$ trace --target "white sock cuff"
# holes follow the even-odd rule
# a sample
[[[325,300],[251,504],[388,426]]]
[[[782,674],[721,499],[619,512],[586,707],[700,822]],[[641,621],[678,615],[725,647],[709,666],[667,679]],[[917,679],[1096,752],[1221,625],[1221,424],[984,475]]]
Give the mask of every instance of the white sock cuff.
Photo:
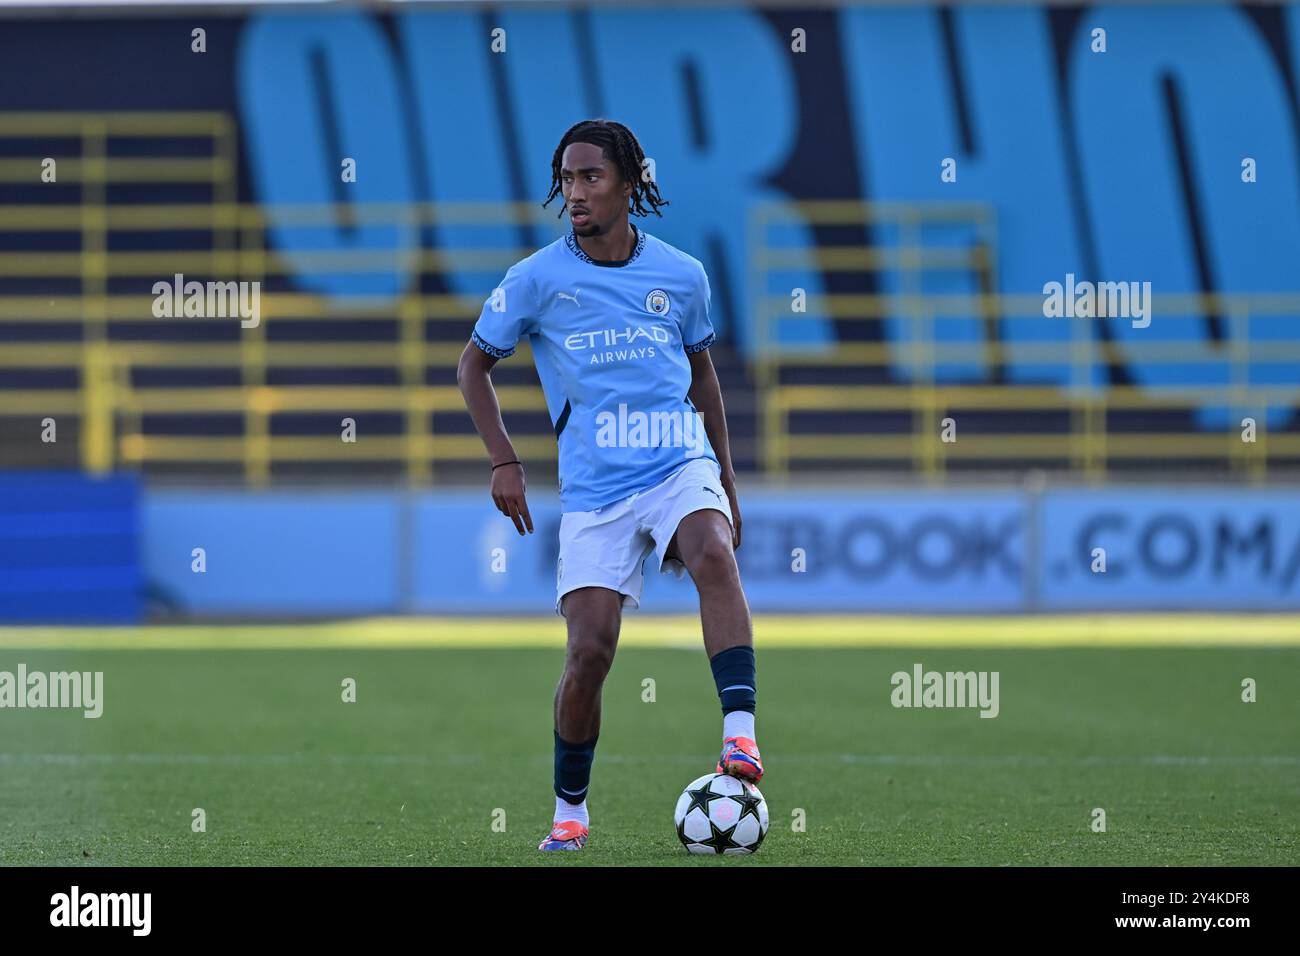
[[[585,798],[580,804],[572,804],[557,795],[553,824],[568,821],[577,821],[585,826],[589,826],[589,816]]]
[[[724,715],[723,738],[740,737],[755,739],[755,716],[751,711],[735,710]]]

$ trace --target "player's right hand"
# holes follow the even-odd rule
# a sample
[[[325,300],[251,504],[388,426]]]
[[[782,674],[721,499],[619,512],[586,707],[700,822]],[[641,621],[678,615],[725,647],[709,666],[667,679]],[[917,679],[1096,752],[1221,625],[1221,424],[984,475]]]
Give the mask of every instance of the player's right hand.
[[[513,521],[518,532],[521,536],[525,534],[525,525],[528,533],[532,533],[534,529],[526,501],[524,469],[521,463],[511,463],[492,470],[491,491],[493,500],[499,510]]]

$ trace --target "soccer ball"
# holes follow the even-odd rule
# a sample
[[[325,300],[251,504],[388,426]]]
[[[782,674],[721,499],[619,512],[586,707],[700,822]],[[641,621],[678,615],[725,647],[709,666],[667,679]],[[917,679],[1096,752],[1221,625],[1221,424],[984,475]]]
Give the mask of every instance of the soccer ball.
[[[694,854],[748,854],[756,852],[764,839],[769,825],[768,807],[761,793],[755,785],[728,775],[712,773],[700,777],[690,783],[677,801],[674,815],[677,835],[688,851]]]

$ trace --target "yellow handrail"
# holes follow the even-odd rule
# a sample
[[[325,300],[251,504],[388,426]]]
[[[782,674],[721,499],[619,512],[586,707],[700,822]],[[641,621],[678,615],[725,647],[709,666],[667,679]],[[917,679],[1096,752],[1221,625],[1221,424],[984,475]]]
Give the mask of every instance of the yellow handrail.
[[[1251,317],[1300,317],[1300,295],[1286,292],[1239,294],[1153,294],[1149,305],[1161,324],[1160,338],[1108,340],[1093,333],[1094,318],[1046,318],[1042,294],[1002,294],[996,290],[997,230],[991,207],[979,204],[889,204],[837,201],[760,203],[751,209],[748,231],[751,298],[758,326],[753,374],[758,390],[764,468],[774,477],[788,476],[794,466],[888,461],[930,478],[944,475],[950,459],[1020,467],[1033,461],[1060,462],[1089,479],[1103,478],[1112,464],[1146,461],[1152,466],[1199,457],[1262,481],[1272,460],[1296,455],[1300,436],[1290,431],[1265,435],[1261,420],[1254,441],[1244,441],[1237,423],[1277,408],[1294,409],[1300,389],[1300,328],[1292,341],[1251,342]],[[773,223],[860,225],[863,235],[897,233],[898,243],[879,248],[857,242],[816,249],[810,257],[826,275],[876,274],[888,292],[830,292],[804,298],[805,311],[793,311],[789,294],[772,290],[772,272],[797,266],[803,245],[782,251]],[[1093,364],[1104,370],[1134,361],[1157,366],[1207,365],[1221,369],[1222,383],[1183,386],[1086,386]],[[992,375],[1003,372],[1013,359],[1022,369],[1036,364],[1071,367],[1074,386],[936,382],[936,365],[977,361]],[[1201,405],[1218,403],[1237,412],[1227,432],[1203,432],[1187,426],[1160,433],[1136,418],[1113,426],[1113,415],[1182,411],[1188,420]],[[779,332],[787,323],[835,321],[839,338],[831,349],[787,349],[779,347]],[[996,327],[1000,317],[1071,323],[1068,335],[1057,341],[1002,342]],[[961,225],[970,236],[965,245],[926,246],[921,239],[925,227]],[[979,320],[984,335],[978,341],[945,341],[935,333],[946,322]],[[923,274],[960,274],[976,292],[925,292]],[[1230,326],[1230,344],[1221,349],[1205,344],[1202,331],[1207,315],[1220,315]],[[1262,385],[1249,382],[1250,367],[1275,368],[1287,385]],[[885,333],[885,320],[912,324],[904,342]],[[900,365],[911,382],[897,382]]]
[[[28,239],[0,243],[0,329],[36,322],[51,335],[2,339],[0,367],[76,376],[76,387],[0,389],[0,416],[74,416],[79,420],[80,462],[90,472],[171,461],[236,465],[249,483],[266,483],[280,462],[353,461],[392,462],[414,483],[428,483],[439,461],[482,461],[482,446],[467,425],[452,371],[492,280],[530,251],[522,231],[508,230],[509,240],[445,249],[278,249],[285,228],[337,225],[421,227],[528,224],[537,239],[558,228],[553,213],[531,203],[240,204],[237,124],[224,113],[0,113],[0,140],[24,140],[0,161],[0,182],[36,185],[43,158],[31,141],[50,136],[59,177],[43,200],[0,205],[0,234]],[[1116,464],[1205,458],[1259,481],[1297,450],[1297,432],[1259,433],[1255,443],[1185,425],[1158,428],[1131,415],[1185,414],[1210,401],[1234,410],[1234,422],[1295,404],[1295,388],[1251,381],[1251,368],[1300,372],[1300,340],[1251,340],[1252,319],[1300,315],[1300,296],[1290,293],[1154,295],[1152,306],[1171,338],[1101,339],[1088,319],[1044,319],[1041,294],[1003,294],[997,287],[998,224],[990,206],[978,203],[882,203],[848,200],[754,204],[746,225],[745,297],[753,313],[756,345],[750,365],[761,465],[778,478],[816,462],[902,466],[922,476],[943,476],[951,462],[1021,465],[1034,460],[1057,462],[1083,476],[1103,478]],[[260,282],[260,323],[153,316],[151,283],[174,275]],[[516,445],[533,459],[554,460],[556,442],[525,343],[495,376]],[[1090,385],[1089,372],[1137,360],[1155,366],[1217,365],[1221,382],[1192,388]],[[393,435],[369,427],[354,444],[334,434],[278,435],[278,417],[322,413],[391,415]],[[940,366],[976,361],[994,377],[1014,363],[1071,368],[1073,386],[937,380]],[[403,275],[391,295],[339,299],[315,293],[293,278],[303,271]],[[1060,341],[1002,342],[997,332],[999,319],[1030,318],[1072,323]],[[797,314],[772,277],[811,267],[833,280]],[[780,333],[790,322],[835,322],[840,334],[831,349],[783,348]],[[451,265],[484,273],[482,295],[438,291]],[[791,224],[824,227],[843,238],[810,248],[783,240]],[[119,185],[167,187],[166,202],[117,202]],[[179,159],[161,148],[143,155],[139,143],[178,139],[203,145]],[[928,275],[963,276],[970,292],[929,292],[923,280]],[[979,341],[949,341],[940,334],[949,322],[970,322],[984,334]],[[1224,345],[1207,348],[1199,332],[1208,315],[1221,317]],[[165,435],[150,423],[164,415],[183,416],[189,431]],[[240,420],[239,436],[215,435],[216,415]],[[928,241],[932,229],[961,229],[963,243]],[[340,380],[341,369],[375,385],[286,383]],[[958,411],[957,442],[942,441],[940,428]],[[886,334],[885,322],[907,323],[902,341]],[[852,283],[862,276],[893,277],[874,286]],[[137,141],[129,151],[112,149],[122,137]],[[175,189],[192,190],[194,199],[177,201]]]

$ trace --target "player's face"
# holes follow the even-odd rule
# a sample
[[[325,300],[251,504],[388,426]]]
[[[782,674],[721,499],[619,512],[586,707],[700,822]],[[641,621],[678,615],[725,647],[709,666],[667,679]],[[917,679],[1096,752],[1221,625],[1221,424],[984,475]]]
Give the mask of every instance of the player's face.
[[[561,178],[562,190],[571,223],[576,234],[586,237],[610,233],[625,219],[632,186],[623,181],[615,165],[604,157],[601,146],[585,143],[573,143],[566,147],[561,159]]]

